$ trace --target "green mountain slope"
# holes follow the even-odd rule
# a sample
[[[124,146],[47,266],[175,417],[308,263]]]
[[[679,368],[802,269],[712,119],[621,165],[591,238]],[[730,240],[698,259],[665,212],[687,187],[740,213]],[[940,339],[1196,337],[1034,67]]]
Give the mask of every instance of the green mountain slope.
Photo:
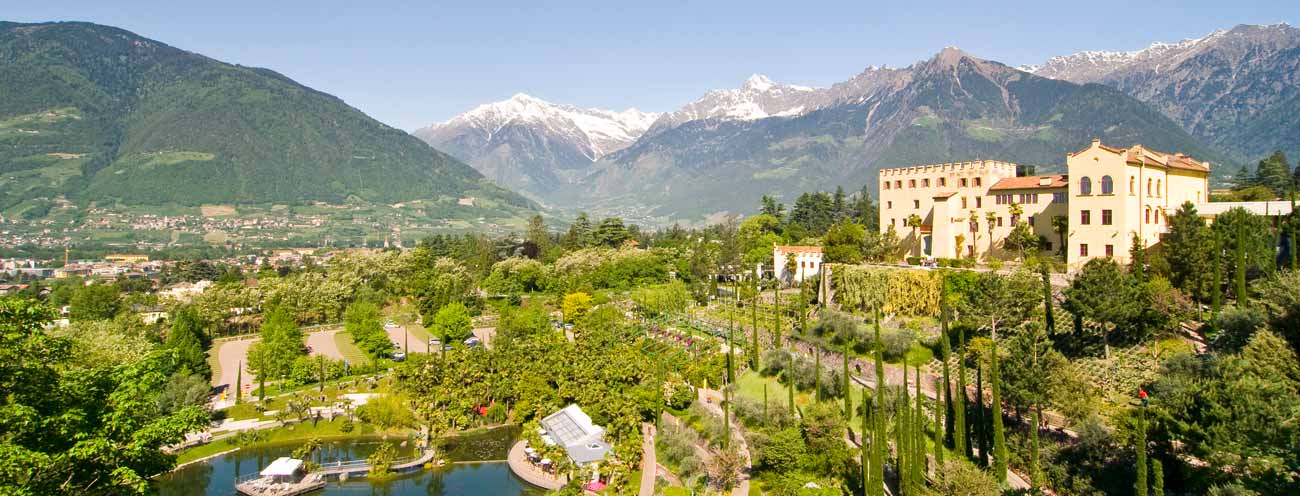
[[[950,49],[907,68],[875,71],[863,92],[847,95],[840,101],[799,117],[778,117],[745,122],[708,120],[692,121],[640,141],[597,164],[597,173],[588,178],[588,189],[573,195],[609,204],[640,203],[659,206],[653,214],[686,220],[721,211],[750,212],[763,194],[790,195],[814,189],[832,190],[838,185],[854,191],[863,183],[874,186],[879,168],[982,159],[999,159],[1035,166],[1042,172],[1063,170],[1066,153],[1084,148],[1094,136],[1121,148],[1138,142],[1161,151],[1185,153],[1217,164],[1216,173],[1227,169],[1223,155],[1201,144],[1161,112],[1113,88],[1095,84],[1081,85],[1036,76]]]
[[[407,133],[382,124],[335,97],[303,86],[273,71],[227,64],[115,28],[85,23],[0,24],[0,191],[6,206],[29,198],[65,195],[74,199],[142,204],[263,203],[339,202],[350,197],[384,203],[423,198],[478,196],[522,207],[528,201],[487,181],[469,166],[433,149]]]

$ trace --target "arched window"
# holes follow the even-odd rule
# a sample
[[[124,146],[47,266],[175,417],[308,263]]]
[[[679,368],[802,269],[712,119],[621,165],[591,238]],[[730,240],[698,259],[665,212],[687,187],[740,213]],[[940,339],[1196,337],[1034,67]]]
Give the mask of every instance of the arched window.
[[[1091,191],[1092,185],[1090,178],[1085,176],[1080,179],[1079,188],[1080,186],[1080,194],[1085,195],[1091,195]]]
[[[1150,207],[1146,207],[1144,211],[1144,223],[1146,224],[1150,224],[1151,218],[1151,211]]]
[[[1113,193],[1113,185],[1112,178],[1108,175],[1101,178],[1101,194],[1108,195]]]
[[[1149,198],[1150,197],[1152,196],[1153,186],[1152,188],[1153,182],[1152,178],[1148,178],[1147,184],[1146,186],[1147,190],[1146,194]]]
[[[1129,185],[1129,189],[1128,191],[1131,196],[1136,194],[1135,177],[1130,177]]]
[[[1161,197],[1163,196],[1162,191],[1163,191],[1162,184],[1162,180],[1158,179],[1156,181],[1156,195],[1157,197]]]

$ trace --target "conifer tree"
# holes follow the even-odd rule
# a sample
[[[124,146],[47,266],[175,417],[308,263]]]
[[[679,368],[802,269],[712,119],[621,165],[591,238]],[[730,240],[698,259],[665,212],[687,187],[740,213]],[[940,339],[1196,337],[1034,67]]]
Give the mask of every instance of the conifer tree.
[[[795,401],[795,388],[794,365],[794,354],[792,350],[786,372],[788,382],[788,405],[791,415],[795,418],[797,418],[797,413]]]
[[[1157,458],[1151,456],[1150,471],[1152,495],[1155,496],[1164,496],[1164,480],[1162,462]]]
[[[1046,263],[1042,263],[1039,267],[1043,285],[1043,295],[1045,315],[1045,327],[1049,335],[1055,334],[1055,324],[1054,309],[1052,301],[1052,293],[1050,275]]]
[[[873,432],[869,424],[870,412],[869,395],[864,392],[862,402],[861,446],[860,463],[862,470],[861,476],[863,483],[863,496],[869,496],[873,494],[872,487],[875,481],[872,463],[876,440]]]
[[[1032,488],[1039,488],[1042,484],[1042,476],[1040,464],[1041,450],[1039,431],[1041,423],[1041,407],[1036,406],[1032,408],[1031,417],[1030,447],[1031,451],[1029,462],[1030,466],[1030,484]]]
[[[950,368],[949,361],[952,355],[948,327],[948,311],[945,303],[941,299],[940,340],[940,360],[942,364],[942,378],[943,420],[939,425],[944,432],[944,437],[952,437],[952,414],[948,409],[952,408],[952,398],[950,382]]]
[[[943,381],[943,388],[945,390],[940,393],[938,388],[940,383],[936,382],[936,407],[934,411],[935,419],[934,428],[935,462],[936,468],[942,466],[944,462],[944,449],[946,442],[946,430],[945,425],[947,401],[945,397],[947,393],[946,381]]]
[[[885,479],[884,473],[885,447],[887,441],[883,403],[879,402],[883,397],[883,387],[877,386],[877,402],[867,403],[867,394],[864,394],[864,402],[869,410],[874,430],[874,434],[872,438],[872,456],[871,460],[872,480],[869,493],[873,496],[883,496]]]
[[[903,490],[904,494],[912,494],[910,486],[910,424],[909,419],[910,415],[909,396],[907,388],[908,378],[904,370],[902,386],[899,391],[898,404],[895,416],[897,425],[895,435],[896,466],[899,473],[899,485]]]
[[[851,421],[852,415],[851,384],[849,368],[849,347],[847,341],[843,348],[842,354],[843,358],[843,383],[845,414],[846,421]]]
[[[776,279],[774,286],[774,305],[773,309],[774,315],[774,347],[779,348],[781,347],[782,339],[781,306],[780,301],[780,281]]]
[[[1242,222],[1237,224],[1236,233],[1236,240],[1234,252],[1235,276],[1234,281],[1236,301],[1236,305],[1243,308],[1249,304],[1246,287],[1245,246],[1246,241],[1245,236],[1245,223]]]
[[[242,384],[242,361],[240,361],[238,365],[237,372],[237,380],[233,386],[234,392],[234,398],[235,404],[239,404],[241,402]]]
[[[967,390],[966,373],[963,361],[965,351],[964,328],[959,328],[959,342],[960,348],[957,363],[958,377],[956,400],[953,406],[954,418],[954,446],[957,451],[968,459],[972,458],[972,446],[970,440],[970,432],[966,420],[968,395]]]
[[[820,402],[822,398],[821,389],[821,357],[820,349],[814,349],[813,353],[815,358],[815,365],[813,373],[814,375],[814,385],[813,398],[814,402]]]
[[[1211,310],[1212,316],[1211,323],[1221,310],[1222,304],[1222,256],[1223,246],[1219,232],[1215,229],[1213,243],[1213,274],[1211,288]]]
[[[918,493],[925,485],[925,457],[926,451],[925,434],[925,418],[923,406],[923,398],[920,387],[920,368],[918,364],[914,369],[914,391],[915,403],[913,431],[913,486]]]
[[[979,462],[981,466],[987,467],[989,464],[989,451],[987,429],[988,431],[987,421],[985,414],[985,407],[983,401],[983,382],[982,377],[983,367],[981,362],[977,360],[976,379],[977,396],[976,401],[976,417],[975,426],[976,436],[979,446]]]
[[[992,417],[993,429],[994,467],[995,477],[1001,484],[1006,482],[1008,464],[1008,453],[1005,438],[1003,418],[1002,414],[997,356],[997,339],[995,334],[992,340],[990,359],[990,384],[992,392],[992,401],[990,411]]]
[[[758,321],[757,296],[757,290],[751,300],[750,305],[752,318],[751,322],[752,326],[752,347],[753,355],[751,358],[751,366],[756,373],[761,370],[760,363],[760,356],[761,354],[760,347]]]
[[[1137,424],[1135,440],[1136,461],[1135,466],[1136,471],[1135,488],[1135,495],[1140,496],[1147,496],[1148,492],[1147,469],[1147,444],[1145,422],[1143,416],[1145,411],[1139,411],[1136,422]]]

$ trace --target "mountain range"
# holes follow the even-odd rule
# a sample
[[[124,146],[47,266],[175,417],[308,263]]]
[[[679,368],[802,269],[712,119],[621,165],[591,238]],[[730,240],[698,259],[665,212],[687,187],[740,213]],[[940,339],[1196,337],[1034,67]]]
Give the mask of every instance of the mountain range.
[[[0,21],[0,210],[57,197],[100,204],[163,205],[341,202],[351,199],[388,203],[416,199],[441,199],[455,206],[457,198],[472,196],[515,206],[531,205],[526,199],[492,183],[468,165],[430,147],[405,132],[380,123],[337,98],[305,86],[271,70],[224,63],[113,27],[77,22],[23,24]]]
[[[922,163],[992,158],[1034,165],[1041,171],[1061,170],[1065,153],[1084,146],[1094,136],[1121,147],[1139,142],[1160,150],[1185,153],[1214,162],[1216,178],[1277,149],[1293,152],[1300,134],[1295,116],[1300,40],[1297,30],[1286,25],[1239,26],[1200,38],[1129,52],[1087,52],[1054,58],[1040,65],[1014,68],[948,47],[931,58],[902,68],[870,67],[850,79],[822,88],[780,83],[754,74],[736,89],[714,90],[674,111],[663,114],[630,142],[599,156],[585,155],[578,161],[531,147],[525,163],[506,152],[523,145],[511,141],[512,136],[535,136],[522,128],[494,139],[491,163],[453,145],[453,141],[417,131],[422,138],[483,170],[505,171],[491,164],[512,161],[519,169],[564,170],[563,180],[551,182],[545,190],[518,187],[558,205],[614,209],[629,205],[649,205],[655,218],[690,219],[714,213],[750,211],[761,195],[873,184],[878,168]],[[443,135],[455,136],[457,117],[439,127]],[[524,120],[498,117],[522,125]],[[511,185],[509,174],[499,179]]]

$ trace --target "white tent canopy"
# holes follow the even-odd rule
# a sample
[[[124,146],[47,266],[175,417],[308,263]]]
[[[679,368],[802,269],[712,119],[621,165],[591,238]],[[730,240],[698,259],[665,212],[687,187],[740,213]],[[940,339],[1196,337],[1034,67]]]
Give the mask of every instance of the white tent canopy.
[[[294,459],[287,457],[279,457],[259,473],[263,476],[289,476],[295,474],[302,464],[303,460]]]

